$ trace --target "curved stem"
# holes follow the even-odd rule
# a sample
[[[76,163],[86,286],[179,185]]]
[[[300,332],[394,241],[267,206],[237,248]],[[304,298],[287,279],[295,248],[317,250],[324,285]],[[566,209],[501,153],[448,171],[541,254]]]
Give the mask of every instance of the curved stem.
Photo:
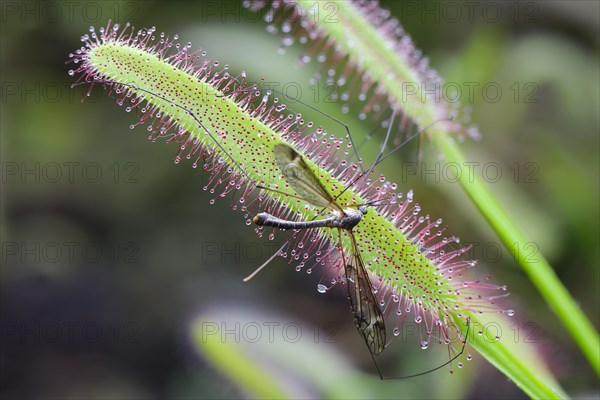
[[[600,338],[592,325],[556,275],[549,263],[539,251],[532,252],[532,243],[504,210],[495,198],[477,177],[463,175],[460,180],[460,184],[512,254],[573,337],[596,372],[600,375]],[[449,162],[455,162],[465,166],[466,160],[457,144],[446,134],[440,132],[433,137],[434,144],[444,155]]]

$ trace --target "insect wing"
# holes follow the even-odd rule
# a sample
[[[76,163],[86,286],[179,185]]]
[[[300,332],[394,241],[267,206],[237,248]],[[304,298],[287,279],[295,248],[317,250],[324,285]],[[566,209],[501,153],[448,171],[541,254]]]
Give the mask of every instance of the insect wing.
[[[354,236],[350,233],[353,245],[353,254],[351,254],[345,267],[349,297],[357,329],[365,341],[371,353],[375,355],[379,354],[384,350],[386,342],[386,331],[383,316],[378,306],[377,301],[373,293],[372,285],[359,253],[357,244]]]
[[[300,154],[296,152],[293,148],[283,144],[278,144],[274,146],[274,154],[276,162],[283,173],[286,180],[294,189],[300,197],[314,205],[331,209],[336,209],[343,212],[342,208],[336,203],[332,197],[322,185]]]

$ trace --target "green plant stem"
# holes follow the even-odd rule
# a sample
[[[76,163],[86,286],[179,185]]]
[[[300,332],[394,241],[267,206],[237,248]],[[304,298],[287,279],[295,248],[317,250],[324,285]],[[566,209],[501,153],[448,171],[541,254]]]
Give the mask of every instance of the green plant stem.
[[[600,375],[600,338],[592,325],[561,282],[543,255],[537,251],[531,252],[531,241],[528,241],[525,235],[503,209],[494,197],[477,177],[463,175],[460,180],[461,185],[483,215],[491,225],[545,299],[573,337],[596,372]],[[444,155],[447,161],[465,165],[466,160],[455,141],[443,132],[437,132],[433,137],[434,144]]]

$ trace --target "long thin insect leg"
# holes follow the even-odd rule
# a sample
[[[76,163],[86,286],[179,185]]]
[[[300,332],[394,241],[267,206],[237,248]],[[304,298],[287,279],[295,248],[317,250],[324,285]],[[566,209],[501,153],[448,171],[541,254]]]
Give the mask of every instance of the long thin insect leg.
[[[428,129],[436,123],[443,120],[451,120],[451,118],[447,119],[443,119],[432,122],[430,125],[408,137],[408,138],[395,148],[379,159],[379,160],[375,165],[375,166],[382,162],[395,152],[405,145],[413,139],[418,136],[420,137],[423,132]]]
[[[380,152],[376,158],[375,162],[369,167],[367,174],[369,174],[375,167],[379,162],[384,152],[388,142],[396,115],[397,111],[398,110],[394,109],[392,114],[390,120],[389,126],[381,149]]]
[[[346,186],[347,187],[334,198],[336,199],[342,195],[345,191],[349,189],[354,185],[368,173],[374,169],[378,165],[399,149],[408,143],[416,137],[421,135],[425,130],[430,128],[434,124],[442,120],[439,120],[432,123],[422,130],[410,136],[403,142],[384,156],[383,155],[383,149],[380,153],[376,160],[371,166],[368,170],[362,173],[356,178]],[[388,132],[386,135],[386,140],[382,149],[384,148],[386,143],[389,136],[390,131],[388,127]],[[393,113],[392,118],[395,117]],[[389,124],[391,125],[393,121]]]
[[[361,159],[358,153],[358,150],[355,144],[348,125],[333,116],[326,113],[298,99],[294,99],[305,106],[320,114],[329,118],[340,125],[343,126],[351,143],[357,162],[358,167],[362,170],[362,166]],[[282,95],[288,98],[293,98],[286,94],[279,92]]]
[[[359,151],[366,142],[372,139],[373,135],[377,130],[381,128],[380,123],[373,128],[367,134],[358,145],[357,147],[357,151]]]
[[[417,148],[416,150],[417,160],[421,160],[423,155],[422,152],[422,145],[423,137],[421,136],[419,136],[417,140]]]
[[[274,89],[258,89],[261,93],[263,90],[273,93],[277,93],[284,97],[284,98],[291,99],[320,114],[332,120],[342,126],[343,126],[351,143],[355,156],[357,160],[357,164],[362,172],[361,159],[358,153],[358,150],[355,144],[348,125],[331,115],[322,111],[315,107],[299,99],[297,99],[282,92]],[[290,108],[286,108],[292,112],[294,111]],[[238,78],[232,78],[237,79]]]
[[[160,95],[134,85],[120,82],[118,81],[113,80],[104,82],[109,83],[113,83],[141,91],[164,101],[184,111],[194,119],[199,125],[209,136],[236,166],[239,171],[243,174],[246,179],[254,183],[255,186],[259,189],[267,190],[279,193],[290,197],[297,198],[302,200],[302,198],[293,194],[284,192],[261,185],[249,176],[236,160],[232,158],[230,154],[214,136],[212,132],[206,128],[206,127],[192,111],[187,108]],[[72,87],[80,85],[87,84],[86,82],[72,84]],[[102,82],[101,80],[96,82]]]
[[[363,170],[360,162],[358,164],[361,171],[358,177],[347,185],[345,189],[334,198],[335,199],[339,198],[343,193],[354,185],[366,175],[370,174],[376,166],[400,148],[409,142],[415,137],[420,135],[424,130],[429,128],[429,126],[422,130],[412,135],[402,143],[387,154],[383,156],[388,141],[390,137],[393,124],[397,111],[394,109],[392,113],[382,148],[373,164],[365,171]],[[352,144],[356,156],[358,161],[361,161],[358,153],[358,149],[355,145],[348,125],[328,114],[298,99],[293,98],[282,92],[272,89],[258,89],[259,91],[266,90],[273,93],[278,93],[286,98],[290,98],[295,100],[307,107],[331,119],[344,127]],[[276,191],[276,190],[259,186],[257,186],[263,189]],[[369,135],[377,129],[375,127]],[[244,88],[244,90],[251,90],[248,88]],[[237,81],[237,77],[232,78]]]
[[[381,381],[385,379],[377,363],[377,362],[373,353],[369,351],[369,353],[372,359],[377,371]]]
[[[152,92],[134,85],[113,80],[109,80],[105,81],[95,81],[99,83],[111,83],[120,85],[134,89],[155,97],[164,101],[184,111],[194,119],[199,125],[210,137],[216,144],[227,156],[244,176],[245,178],[254,183],[255,186],[260,189],[268,189],[254,181],[239,164],[229,153],[218,140],[214,137],[212,132],[206,128],[204,124],[199,119],[192,111],[181,105],[168,99],[161,95]],[[89,82],[82,82],[71,85],[72,87],[84,84],[89,84]]]
[[[333,200],[337,200],[342,194],[348,190],[357,183],[360,179],[369,174],[373,171],[374,167],[378,164],[380,159],[384,152],[388,142],[393,124],[394,119],[397,111],[394,108],[390,121],[384,142],[382,146],[382,149],[376,159],[374,163],[370,166],[368,170],[361,173],[351,182],[347,185],[345,189],[340,192]]]
[[[249,275],[243,279],[243,282],[247,282],[250,280],[272,261],[273,261],[295,236],[297,232],[295,232],[293,236],[287,239],[279,249],[271,255],[272,256],[253,272]]]
[[[293,233],[291,237],[289,237],[275,253],[266,261],[252,273],[243,279],[244,282],[248,282],[250,280],[272,261],[276,258],[283,249],[296,237],[300,230],[298,230]],[[314,221],[325,209],[324,207],[320,212],[308,221]],[[266,190],[274,190],[268,188]],[[293,197],[298,197],[297,195]]]
[[[461,351],[446,362],[437,367],[427,371],[421,373],[391,378],[381,378],[387,380],[396,380],[412,378],[425,375],[432,372],[438,370],[451,363],[463,354],[468,340],[470,328],[470,317],[467,320],[467,329],[466,333],[461,350]]]

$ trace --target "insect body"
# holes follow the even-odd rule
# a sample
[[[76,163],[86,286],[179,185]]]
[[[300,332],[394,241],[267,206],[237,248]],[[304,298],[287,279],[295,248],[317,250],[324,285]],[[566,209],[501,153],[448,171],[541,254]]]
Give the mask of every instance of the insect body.
[[[348,292],[356,327],[373,355],[379,354],[384,350],[386,342],[386,334],[383,316],[378,306],[370,279],[359,252],[358,246],[352,231],[354,227],[358,225],[367,211],[367,205],[359,205],[356,209],[350,208],[344,209],[319,181],[300,154],[288,145],[278,144],[273,148],[275,159],[286,180],[294,189],[300,198],[316,206],[330,210],[331,216],[323,219],[310,221],[291,221],[278,218],[267,213],[261,213],[255,216],[253,222],[260,226],[269,226],[281,229],[337,228],[339,235],[342,252],[342,262],[344,267]],[[351,255],[345,255],[341,244],[342,230],[348,231],[352,244],[352,251]]]
[[[261,213],[255,216],[253,220],[254,223],[260,226],[270,226],[281,229],[305,229],[325,227],[338,228],[351,231],[362,219],[362,218],[367,212],[366,206],[359,206],[358,210],[350,209],[345,209],[342,214],[337,211],[333,211],[332,216],[324,219],[309,221],[291,221],[278,218],[266,213]]]

